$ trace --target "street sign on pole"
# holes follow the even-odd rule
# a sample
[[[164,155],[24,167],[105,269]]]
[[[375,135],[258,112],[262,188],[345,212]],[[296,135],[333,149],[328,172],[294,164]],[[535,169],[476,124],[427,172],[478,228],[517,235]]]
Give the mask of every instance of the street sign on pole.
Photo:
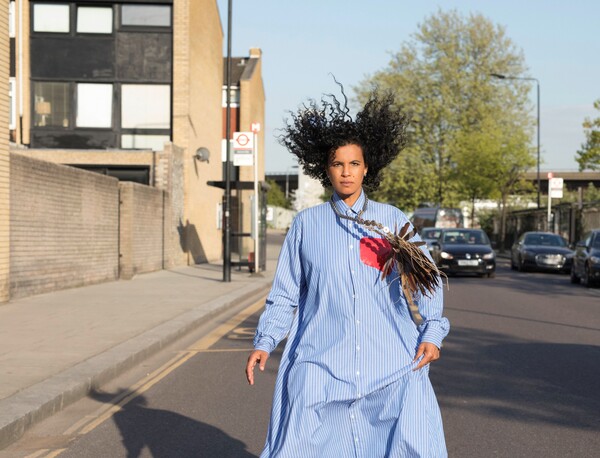
[[[251,132],[233,132],[233,143],[234,155],[233,160],[234,166],[252,166],[254,163],[254,141],[255,133]]]
[[[551,204],[552,198],[563,198],[563,178],[554,178],[553,173],[549,172],[548,175],[548,198],[547,221],[547,230],[550,232],[554,232],[552,225],[552,221]]]
[[[550,197],[553,198],[563,198],[563,185],[564,181],[563,178],[551,178],[549,181],[549,187]]]
[[[233,146],[234,150],[253,150],[254,138],[254,132],[233,132]]]

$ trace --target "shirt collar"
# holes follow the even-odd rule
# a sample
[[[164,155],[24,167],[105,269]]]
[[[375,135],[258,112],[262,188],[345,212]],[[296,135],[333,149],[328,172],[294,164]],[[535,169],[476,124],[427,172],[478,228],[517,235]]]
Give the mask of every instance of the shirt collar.
[[[332,197],[333,201],[340,210],[347,215],[351,215],[352,214],[357,215],[363,208],[366,196],[363,190],[361,188],[361,194],[351,208],[341,199],[341,198],[334,190]]]

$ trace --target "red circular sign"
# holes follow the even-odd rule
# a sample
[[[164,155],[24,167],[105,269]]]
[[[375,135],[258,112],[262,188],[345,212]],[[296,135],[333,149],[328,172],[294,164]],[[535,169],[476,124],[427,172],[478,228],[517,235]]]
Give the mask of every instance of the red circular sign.
[[[250,143],[250,139],[247,135],[243,134],[242,134],[237,137],[236,142],[241,146],[245,146],[249,144]]]

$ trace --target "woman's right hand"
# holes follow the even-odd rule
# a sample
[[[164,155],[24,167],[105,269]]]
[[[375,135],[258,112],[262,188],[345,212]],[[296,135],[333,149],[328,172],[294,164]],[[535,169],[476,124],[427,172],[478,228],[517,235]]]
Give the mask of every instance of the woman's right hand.
[[[264,371],[266,363],[269,357],[269,353],[265,351],[261,350],[255,350],[249,355],[246,368],[246,374],[247,380],[250,385],[254,385],[254,368],[258,362],[259,364],[259,370]]]

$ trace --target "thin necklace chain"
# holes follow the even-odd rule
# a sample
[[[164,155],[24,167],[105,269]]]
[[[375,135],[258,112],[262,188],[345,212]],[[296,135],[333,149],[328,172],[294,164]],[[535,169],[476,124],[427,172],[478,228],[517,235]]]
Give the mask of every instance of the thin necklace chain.
[[[368,201],[366,194],[365,195],[365,200],[362,208],[355,217],[351,217],[344,214],[339,211],[336,204],[333,199],[333,195],[331,198],[329,202],[334,212],[338,217],[352,221],[357,221],[367,209]]]

